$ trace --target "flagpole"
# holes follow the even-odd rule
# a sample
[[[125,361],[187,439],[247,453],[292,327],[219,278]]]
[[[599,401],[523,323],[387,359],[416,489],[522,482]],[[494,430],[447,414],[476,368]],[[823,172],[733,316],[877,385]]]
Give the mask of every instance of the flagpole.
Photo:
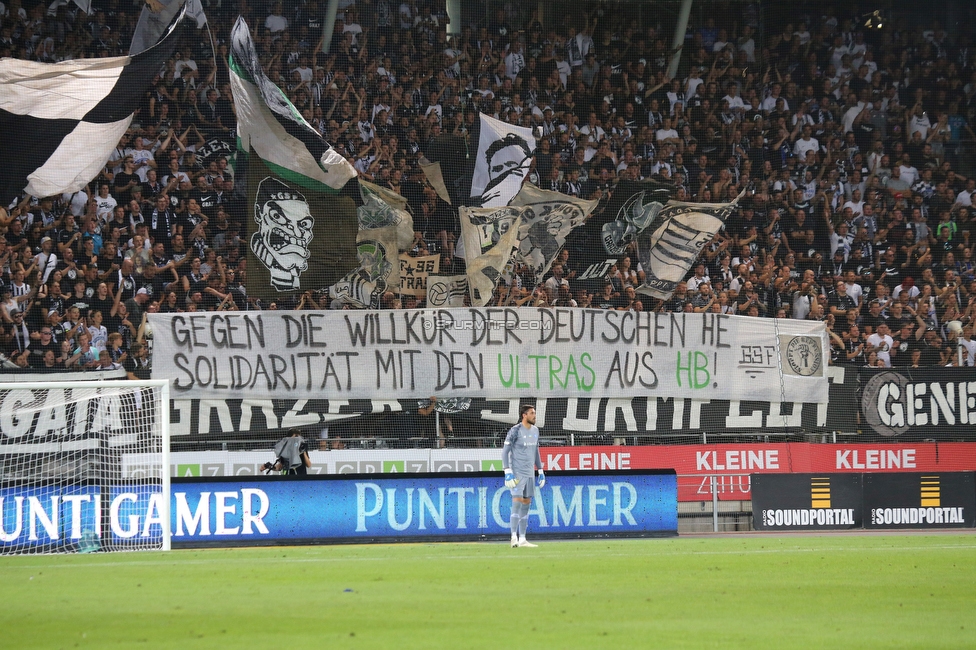
[[[673,79],[677,75],[681,54],[681,49],[684,43],[693,0],[682,0],[675,31],[673,43],[673,54],[668,68],[667,75],[669,79]]]
[[[326,11],[324,18],[324,24],[322,38],[322,48],[321,50],[323,55],[328,55],[333,35],[338,9],[338,0],[328,0]]]
[[[447,31],[449,38],[461,35],[461,18],[462,14],[461,5],[461,0],[447,0],[446,4],[446,8],[449,20]]]

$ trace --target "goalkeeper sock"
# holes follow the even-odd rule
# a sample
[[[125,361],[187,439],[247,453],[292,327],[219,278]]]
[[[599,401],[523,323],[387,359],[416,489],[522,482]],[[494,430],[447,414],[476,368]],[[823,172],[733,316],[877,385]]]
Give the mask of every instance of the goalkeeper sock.
[[[513,504],[512,512],[510,516],[510,526],[512,534],[514,535],[518,533],[521,519],[520,512],[519,514],[520,509],[515,506],[518,504]]]
[[[530,504],[524,503],[520,503],[520,519],[518,528],[520,537],[524,538],[527,527],[528,519],[528,513],[530,508]]]

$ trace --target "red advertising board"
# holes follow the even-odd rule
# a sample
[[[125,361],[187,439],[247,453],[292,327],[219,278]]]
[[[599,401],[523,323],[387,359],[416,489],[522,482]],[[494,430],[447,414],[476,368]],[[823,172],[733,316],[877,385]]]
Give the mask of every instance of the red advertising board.
[[[750,500],[751,494],[748,474],[755,473],[929,472],[976,471],[976,443],[838,444],[785,443],[761,444],[675,445],[621,447],[554,447],[541,449],[545,466],[549,471],[570,470],[673,469],[679,474],[679,501],[711,500],[710,477],[716,476],[716,486],[721,500]],[[688,475],[700,478],[681,479]]]

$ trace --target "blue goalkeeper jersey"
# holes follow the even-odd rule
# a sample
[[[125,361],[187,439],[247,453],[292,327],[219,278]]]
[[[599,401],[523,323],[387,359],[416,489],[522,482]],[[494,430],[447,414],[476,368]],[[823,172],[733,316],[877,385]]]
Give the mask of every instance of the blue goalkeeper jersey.
[[[527,429],[519,423],[510,429],[506,437],[503,448],[503,466],[511,469],[517,477],[531,480],[534,476],[536,467],[543,468],[539,447],[539,429],[534,425]]]

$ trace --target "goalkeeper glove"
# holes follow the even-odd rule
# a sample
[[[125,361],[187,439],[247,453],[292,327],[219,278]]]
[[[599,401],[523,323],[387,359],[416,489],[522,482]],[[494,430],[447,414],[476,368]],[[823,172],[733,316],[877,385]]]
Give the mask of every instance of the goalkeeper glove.
[[[516,487],[518,480],[515,476],[510,468],[504,468],[505,486],[510,489]]]
[[[537,485],[540,489],[544,487],[546,482],[546,477],[543,470],[539,468],[538,472]]]

